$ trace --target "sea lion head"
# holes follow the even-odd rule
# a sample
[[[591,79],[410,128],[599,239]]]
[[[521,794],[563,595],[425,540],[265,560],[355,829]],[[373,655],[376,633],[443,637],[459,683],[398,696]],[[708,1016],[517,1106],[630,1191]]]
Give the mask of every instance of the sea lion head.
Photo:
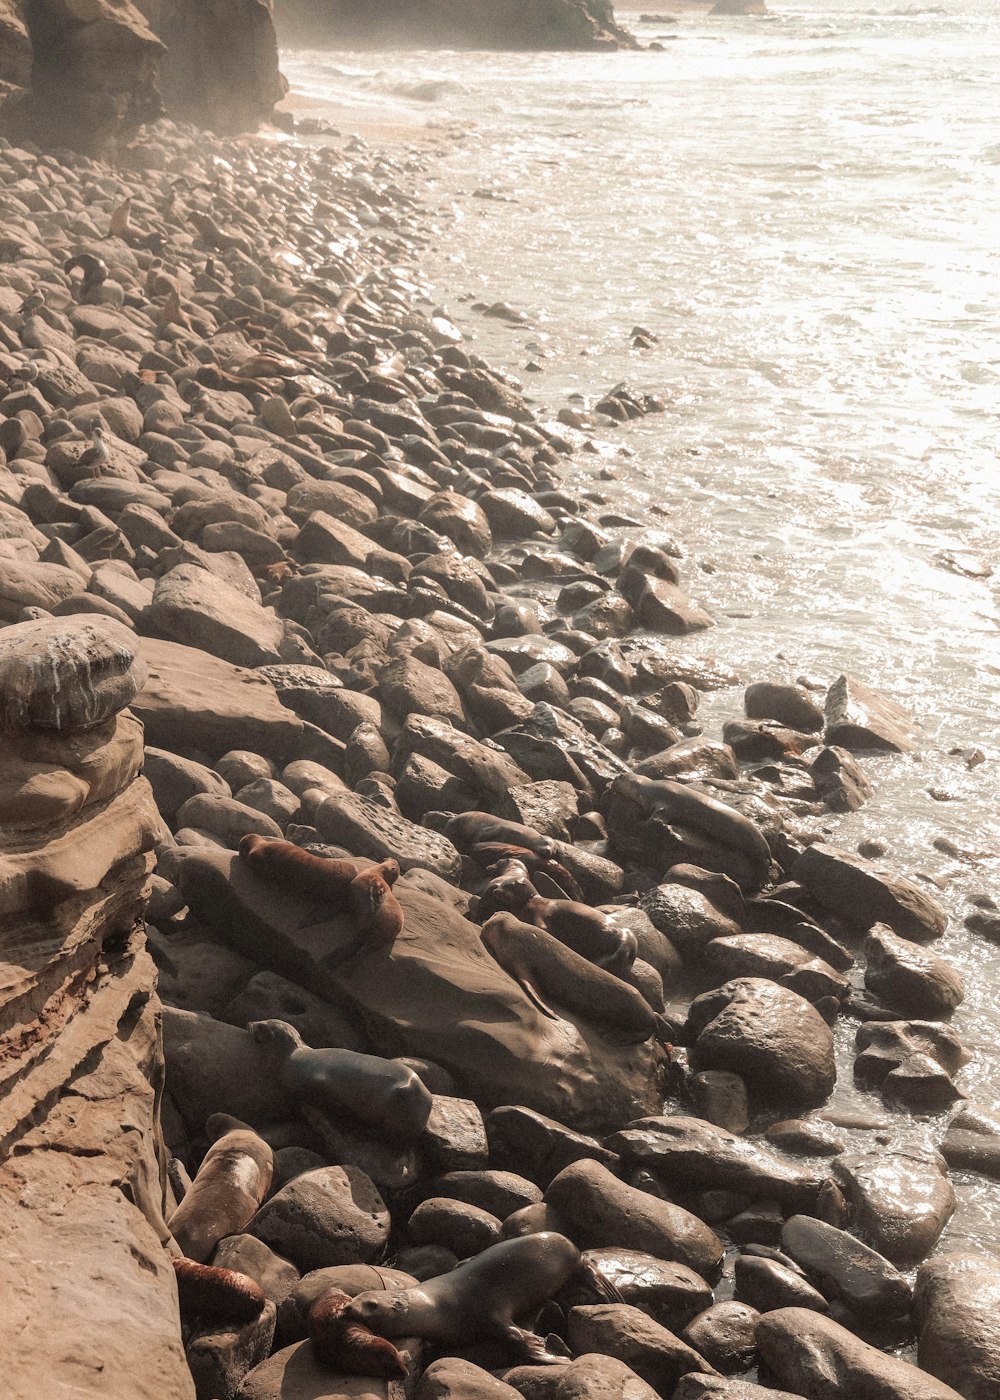
[[[511,859],[494,868],[496,872],[481,892],[477,909],[478,916],[481,922],[499,911],[517,913],[537,894],[523,862]]]
[[[238,853],[241,859],[245,860],[249,860],[257,849],[267,844],[265,838],[256,833],[247,833],[240,841],[238,849]]]
[[[387,886],[392,887],[400,877],[401,869],[397,860],[390,857],[373,868],[379,874]]]
[[[360,1293],[343,1310],[345,1320],[356,1322],[381,1336],[389,1338],[409,1335],[413,1325],[410,1315],[409,1298],[404,1290]]]
[[[271,1019],[251,1022],[246,1027],[256,1044],[265,1049],[289,1054],[298,1049],[303,1048],[304,1044],[301,1037],[294,1027],[287,1023],[277,1019]]]

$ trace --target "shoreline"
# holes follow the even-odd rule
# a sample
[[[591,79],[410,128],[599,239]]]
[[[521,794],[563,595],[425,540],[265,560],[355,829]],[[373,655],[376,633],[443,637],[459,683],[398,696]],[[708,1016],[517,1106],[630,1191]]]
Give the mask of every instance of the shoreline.
[[[560,462],[587,442],[593,423],[559,432],[538,421],[519,394],[466,350],[445,319],[423,311],[418,268],[424,215],[415,215],[406,169],[379,154],[285,142],[198,143],[160,133],[150,138],[175,155],[192,203],[154,166],[116,173],[100,208],[102,223],[127,191],[135,189],[131,241],[96,242],[106,274],[86,293],[52,262],[53,307],[6,310],[8,384],[33,363],[48,434],[57,415],[44,407],[57,332],[132,356],[111,387],[94,366],[70,430],[32,438],[30,421],[5,471],[6,496],[49,544],[27,540],[19,605],[42,623],[79,605],[147,638],[144,650],[161,663],[151,688],[133,702],[160,757],[147,766],[161,813],[173,830],[161,835],[150,944],[159,962],[167,1016],[168,1147],[193,1176],[205,1142],[205,1106],[248,1120],[290,1169],[281,1191],[293,1193],[301,1154],[369,1169],[398,1231],[413,1202],[408,1176],[384,1141],[360,1134],[333,1147],[315,1117],[288,1115],[280,1133],[274,1099],[253,1103],[242,1080],[257,1061],[247,1024],[295,1016],[294,999],[258,996],[217,1018],[263,973],[318,987],[329,1036],[353,1034],[367,1053],[404,1054],[424,1064],[443,1118],[416,1182],[504,1162],[546,1192],[553,1179],[524,1142],[503,1155],[495,1116],[505,1103],[564,1123],[557,1144],[577,1130],[607,1132],[658,1108],[666,1068],[658,1037],[669,1029],[672,1079],[704,1117],[694,1139],[713,1185],[643,1177],[645,1195],[675,1222],[648,1237],[667,1250],[680,1212],[737,1243],[784,1244],[780,1216],[761,1206],[777,1160],[794,1185],[787,1199],[815,1204],[815,1161],[835,1131],[821,1113],[832,1053],[816,1001],[831,1018],[847,995],[846,968],[856,960],[861,931],[845,923],[851,904],[798,864],[802,809],[747,778],[764,756],[800,781],[798,802],[826,819],[817,785],[807,774],[821,723],[810,696],[776,697],[726,745],[700,732],[696,678],[663,639],[702,630],[712,622],[684,592],[675,561],[654,546],[631,557],[608,521],[563,490]],[[615,988],[538,939],[579,993],[554,1027],[520,986],[468,940],[470,896],[503,899],[480,848],[497,834],[480,822],[478,842],[440,813],[477,804],[520,828],[498,838],[540,898],[559,902],[572,881],[599,927],[627,929],[640,952]],[[346,929],[334,919],[304,937],[292,879],[260,903],[232,851],[245,834],[339,849],[348,858],[399,857],[407,942],[375,972],[332,973]],[[769,1054],[778,1104],[760,1099],[763,1081],[748,1074],[741,1101],[730,1066],[689,1016],[690,991],[763,975],[809,1030],[802,1042]],[[241,682],[228,674],[235,709],[211,738],[185,688],[190,647],[226,667],[258,667],[287,710],[285,737],[272,753],[247,741]],[[806,1114],[809,1126],[780,1140],[754,1136],[754,1164],[734,1187],[723,1138],[710,1127]],[[265,226],[252,189],[225,175],[217,193],[199,193],[216,154],[241,171],[249,158],[268,168],[272,206]],[[626,1050],[600,1034],[602,998],[621,996],[644,1027],[652,1012],[667,1019]],[[623,1178],[647,1170],[619,1143],[617,1186],[596,1177],[613,1223],[607,1245],[627,1246]],[[912,891],[865,896],[912,938],[938,929],[934,901],[922,895],[916,926],[905,923]],[[525,1039],[465,1029],[483,996]],[[943,1174],[924,1159],[911,1178],[935,1195],[936,1224],[949,1215]],[[948,1072],[911,1065],[903,1092],[947,1094]],[[80,460],[100,415],[110,433],[109,461],[92,474]],[[864,787],[849,757],[837,759],[830,791],[841,802]],[[472,1216],[454,1206],[434,1242],[461,1243]],[[306,211],[306,201],[321,198],[339,237],[323,241]],[[906,721],[887,706],[878,741],[904,744]],[[804,1054],[806,1093],[780,1073],[784,1058]],[[436,961],[442,927],[456,950],[461,977]],[[861,1169],[840,1178],[847,1225]],[[855,1015],[881,1006],[873,991],[849,993]],[[769,1006],[745,989],[749,1019],[765,1023]],[[715,1281],[711,1249],[692,1254],[696,1271]],[[868,1231],[892,1248],[878,1201]],[[919,987],[944,975],[916,954]],[[425,978],[455,1018],[440,1026]],[[905,1014],[898,977],[881,1007]],[[927,1241],[910,1239],[899,1260],[908,1270]],[[14,267],[11,289],[28,301],[32,286]],[[263,957],[251,920],[263,920],[271,940]],[[772,894],[778,876],[791,876],[790,903]],[[244,1220],[280,1252],[290,1241]],[[218,985],[251,978],[221,1005]],[[580,1198],[561,1201],[571,1230]],[[637,768],[655,787],[620,781]],[[642,404],[608,404],[627,420]],[[238,1036],[239,1053],[228,1062],[221,1047]]]

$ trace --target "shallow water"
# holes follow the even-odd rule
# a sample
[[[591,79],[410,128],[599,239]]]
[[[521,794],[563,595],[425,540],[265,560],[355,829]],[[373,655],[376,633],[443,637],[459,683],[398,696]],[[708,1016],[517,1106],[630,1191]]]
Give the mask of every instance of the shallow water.
[[[969,990],[954,1023],[975,1058],[958,1080],[970,1098],[996,1105],[1000,1093],[1000,950],[963,930],[970,893],[1000,891],[1000,726],[1000,469],[1000,130],[995,121],[1000,32],[993,0],[946,0],[925,7],[882,0],[775,0],[773,14],[752,20],[682,16],[678,23],[634,23],[645,43],[662,37],[665,51],[608,55],[290,54],[283,62],[296,90],[335,97],[366,119],[422,128],[436,150],[424,193],[437,234],[421,269],[479,354],[519,376],[544,413],[592,402],[620,379],[668,399],[666,412],[606,433],[610,456],[578,456],[569,478],[678,540],[687,588],[717,616],[717,629],[678,648],[724,661],[744,680],[809,676],[826,684],[844,670],[885,689],[919,716],[923,737],[919,757],[864,762],[878,791],[864,811],[828,824],[837,845],[877,837],[896,869],[934,882],[953,919],[938,948],[965,971]],[[1000,1188],[971,1176],[956,1179],[964,1204],[945,1241],[1000,1249]],[[741,689],[707,697],[702,710],[710,732],[740,709]],[[484,319],[470,304],[503,300],[527,314],[523,327]],[[882,1104],[852,1088],[846,1035],[835,1105]],[[656,335],[654,348],[633,350],[628,332],[638,324]],[[929,1141],[940,1140],[942,1119],[916,1125]]]

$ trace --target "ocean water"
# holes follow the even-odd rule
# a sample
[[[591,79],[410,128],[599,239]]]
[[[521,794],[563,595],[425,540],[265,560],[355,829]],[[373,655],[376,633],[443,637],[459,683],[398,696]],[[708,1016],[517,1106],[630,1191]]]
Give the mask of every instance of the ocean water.
[[[965,972],[968,997],[953,1022],[974,1057],[958,1081],[973,1101],[1000,1102],[1000,951],[963,928],[972,895],[1000,895],[1000,110],[1000,20],[994,0],[952,0],[910,5],[893,0],[773,0],[770,15],[736,20],[681,13],[674,22],[623,15],[644,42],[662,41],[662,52],[568,55],[287,53],[283,65],[297,91],[333,99],[364,121],[411,129],[431,155],[419,182],[432,238],[420,271],[480,355],[517,376],[544,416],[591,404],[619,380],[666,399],[666,412],[599,433],[603,452],[576,456],[567,478],[678,541],[687,589],[717,617],[715,630],[677,645],[687,655],[715,657],[749,680],[806,677],[826,684],[845,669],[904,703],[921,723],[918,756],[864,761],[877,793],[861,813],[829,821],[830,839],[850,849],[866,838],[884,843],[887,863],[922,881],[946,903],[952,924],[936,948]],[[1000,1249],[1000,1185],[956,1175],[961,1205],[944,1242]],[[852,1025],[843,1029],[837,1106],[882,1108],[850,1082]],[[741,709],[742,687],[707,696],[701,713],[710,733]],[[941,1117],[899,1123],[890,1136],[940,1141]],[[516,327],[483,317],[473,306],[502,300],[525,314]],[[632,348],[635,325],[656,337],[651,349]]]

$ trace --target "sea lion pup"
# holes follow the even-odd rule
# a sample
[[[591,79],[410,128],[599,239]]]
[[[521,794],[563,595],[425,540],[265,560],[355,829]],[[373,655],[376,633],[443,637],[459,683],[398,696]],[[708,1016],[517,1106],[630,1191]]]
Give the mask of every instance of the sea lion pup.
[[[63,263],[63,271],[69,276],[77,269],[83,274],[80,279],[70,279],[78,282],[80,296],[85,297],[102,285],[109,275],[108,267],[102,259],[90,253],[78,253]]]
[[[621,1301],[621,1297],[582,1258],[581,1252],[566,1237],[551,1231],[500,1241],[448,1272],[410,1288],[358,1294],[344,1309],[344,1315],[388,1339],[413,1335],[441,1345],[464,1349],[475,1342],[497,1340],[509,1343],[526,1360],[539,1364],[565,1364],[566,1357],[550,1350],[540,1336],[515,1323],[515,1316],[527,1320],[571,1277],[585,1267],[594,1286],[605,1300]]]
[[[308,1316],[309,1330],[317,1357],[337,1373],[375,1377],[404,1379],[408,1373],[402,1356],[392,1343],[357,1321],[343,1316],[352,1299],[350,1295],[337,1288],[330,1288],[313,1304]]]
[[[342,1049],[311,1049],[292,1026],[279,1020],[252,1021],[247,1027],[257,1044],[269,1051],[277,1062],[281,1084],[301,1101],[335,1114],[345,1109],[374,1131],[399,1143],[410,1143],[420,1136],[427,1124],[433,1102],[431,1094],[415,1072],[397,1061]]]
[[[181,1316],[186,1320],[197,1318],[227,1320],[242,1322],[253,1320],[263,1310],[266,1300],[264,1293],[255,1280],[240,1272],[197,1263],[186,1257],[172,1257],[172,1263],[175,1271]]]
[[[319,856],[287,841],[265,838],[251,832],[243,837],[239,846],[239,856],[256,875],[268,882],[324,902],[329,914],[350,913],[357,925],[357,936],[352,943],[332,956],[326,965],[331,968],[349,961],[365,949],[390,948],[402,930],[404,921],[402,906],[392,893],[392,888],[400,874],[399,863],[391,858],[363,869],[358,862]]]
[[[492,869],[490,879],[479,893],[476,915],[480,924],[496,912],[508,912],[517,913],[538,893],[529,876],[527,868],[522,860],[509,859],[501,862]]]
[[[246,1125],[224,1114],[212,1115],[206,1126],[211,1136],[222,1131],[205,1156],[190,1188],[166,1223],[182,1253],[197,1263],[206,1263],[220,1239],[227,1235],[239,1233],[256,1212],[270,1188],[273,1172],[273,1153],[269,1145]]]
[[[496,868],[512,861],[519,861],[525,868],[533,884],[544,883],[550,892],[550,897],[582,899],[584,894],[575,878],[564,865],[554,859],[539,856],[528,848],[497,842],[475,845],[471,852],[472,858],[491,874]]]
[[[770,848],[757,826],[740,812],[691,786],[668,779],[654,780],[635,774],[624,774],[615,779],[609,791],[635,803],[647,817],[655,816],[699,830],[711,838],[745,855],[763,884],[768,878],[771,859]]]
[[[545,931],[525,923],[509,913],[497,913],[489,919],[482,929],[482,942],[500,966],[512,976],[540,1012],[551,1019],[560,1019],[543,998],[547,996],[593,1026],[611,1043],[639,1043],[650,1039],[659,1031],[655,1013],[637,989],[589,961]]]

